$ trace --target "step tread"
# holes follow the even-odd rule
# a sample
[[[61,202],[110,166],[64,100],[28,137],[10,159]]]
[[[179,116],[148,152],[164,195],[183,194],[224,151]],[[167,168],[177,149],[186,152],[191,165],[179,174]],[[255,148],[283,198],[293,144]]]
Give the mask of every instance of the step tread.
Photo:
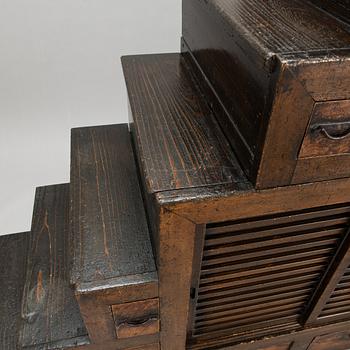
[[[26,259],[29,236],[28,232],[2,236],[0,238],[0,300],[0,350],[12,350],[16,349],[18,337],[21,314],[21,304],[23,285],[26,269]]]
[[[69,184],[63,184],[37,188],[36,192],[31,233],[30,237],[26,275],[22,306],[22,315],[23,319],[20,337],[20,344],[23,348],[40,349],[45,343],[45,349],[56,349],[89,343],[86,330],[80,314],[79,308],[70,284],[69,275],[70,262],[69,217]]]
[[[156,280],[157,277],[145,212],[128,128],[127,124],[72,129],[71,164],[71,200],[72,228],[74,240],[74,259],[71,280],[76,286],[76,291],[102,289],[112,287],[114,283],[122,282],[124,277],[141,275],[145,276],[145,282]]]
[[[149,193],[163,191],[223,184],[236,184],[238,190],[241,184],[249,184],[231,148],[223,134],[205,98],[201,93],[194,73],[181,54],[163,54],[132,56],[123,57],[122,61],[131,109],[131,124],[136,146],[139,156],[141,169],[144,175],[146,188]]]

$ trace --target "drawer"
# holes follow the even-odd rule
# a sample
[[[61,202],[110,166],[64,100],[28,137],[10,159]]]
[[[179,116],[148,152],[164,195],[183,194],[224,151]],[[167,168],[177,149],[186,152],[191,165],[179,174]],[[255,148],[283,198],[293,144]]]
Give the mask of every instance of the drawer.
[[[159,299],[155,298],[150,300],[140,301],[117,305],[112,305],[112,311],[116,329],[117,339],[121,339],[154,334],[159,333]]]
[[[299,158],[304,158],[336,155],[350,153],[350,100],[343,100],[341,101],[319,102],[315,104],[312,116],[301,147],[299,155]]]

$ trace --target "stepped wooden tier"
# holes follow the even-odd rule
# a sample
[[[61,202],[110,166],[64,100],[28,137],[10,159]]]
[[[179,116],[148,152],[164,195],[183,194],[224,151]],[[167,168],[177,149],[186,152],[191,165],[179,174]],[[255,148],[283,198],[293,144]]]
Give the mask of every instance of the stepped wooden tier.
[[[350,3],[330,1],[268,0],[183,0],[183,36],[181,53],[128,56],[122,58],[130,106],[129,124],[99,126],[73,129],[71,136],[71,183],[37,188],[31,232],[0,237],[0,350],[54,350],[58,349],[115,350],[350,350]]]

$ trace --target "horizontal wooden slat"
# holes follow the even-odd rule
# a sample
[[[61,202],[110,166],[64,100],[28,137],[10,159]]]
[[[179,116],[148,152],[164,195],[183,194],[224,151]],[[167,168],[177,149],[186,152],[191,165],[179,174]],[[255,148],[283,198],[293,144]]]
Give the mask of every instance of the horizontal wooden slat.
[[[349,299],[340,300],[336,301],[333,298],[331,304],[326,305],[325,309],[324,309],[325,311],[332,310],[343,307],[344,306],[350,307],[349,303]]]
[[[196,315],[196,321],[201,322],[199,321],[215,320],[224,317],[232,315],[236,315],[240,318],[245,318],[251,312],[255,312],[263,310],[267,310],[268,313],[275,308],[283,307],[289,305],[297,305],[301,306],[305,299],[305,295],[301,295],[296,297],[281,299],[273,301],[261,303],[255,303],[251,305],[245,306],[245,305],[238,307],[239,306],[234,307],[234,306],[222,311],[215,311],[211,310],[206,313],[202,313],[201,315]]]
[[[293,246],[290,244],[285,245],[281,247],[272,247],[268,249],[259,251],[254,250],[250,252],[242,252],[242,254],[231,255],[229,254],[225,255],[213,256],[202,261],[202,268],[206,270],[206,266],[216,264],[223,264],[236,262],[245,259],[251,259],[255,258],[256,261],[258,261],[263,257],[267,257],[285,254],[290,254],[294,252],[307,251],[315,250],[321,247],[332,247],[334,250],[334,244],[338,242],[336,238],[332,240],[327,240],[316,242],[304,243],[306,242],[301,242],[301,244]]]
[[[299,233],[296,235],[288,235],[287,237],[272,239],[264,242],[256,241],[251,243],[247,243],[239,245],[221,245],[212,249],[204,251],[204,259],[209,256],[215,256],[221,254],[226,254],[231,253],[242,252],[246,250],[255,250],[257,251],[269,248],[270,247],[287,245],[291,246],[304,243],[311,243],[313,239],[318,240],[314,243],[317,247],[317,242],[331,238],[332,236],[336,236],[340,234],[343,230],[342,228],[332,230],[318,231],[310,233]]]
[[[259,284],[265,282],[273,281],[277,281],[281,282],[281,279],[288,279],[292,277],[303,276],[308,273],[319,272],[322,266],[316,265],[315,266],[311,266],[303,268],[296,270],[288,270],[267,275],[259,276],[245,279],[241,280],[236,280],[220,281],[220,285],[223,287],[233,287],[235,288],[239,286],[255,284]],[[200,292],[212,290],[217,290],[217,283],[209,283],[199,287]]]
[[[349,217],[350,213],[350,206],[346,205],[344,206],[335,206],[328,209],[321,208],[317,208],[313,210],[304,211],[295,213],[287,213],[278,217],[274,216],[262,217],[261,219],[257,218],[244,220],[240,220],[232,223],[225,223],[217,225],[208,225],[207,232],[208,235],[215,234],[219,234],[227,232],[232,232],[263,227],[267,226],[272,224],[277,225],[289,223],[293,223],[297,221],[307,220],[321,218],[328,216],[343,214],[345,216]]]
[[[345,271],[343,276],[338,283],[330,298],[321,312],[320,317],[321,318],[335,317],[342,314],[349,314],[350,318],[350,268],[345,270]]]
[[[246,325],[242,324],[238,326],[227,328],[220,329],[209,332],[203,332],[200,330],[192,335],[197,339],[209,339],[211,338],[216,339],[221,336],[224,336],[228,334],[234,334],[238,336],[242,339],[248,336],[249,339],[249,333],[251,333],[252,338],[255,338],[263,336],[267,334],[271,335],[275,332],[284,332],[286,333],[294,330],[300,328],[297,323],[299,316],[297,315],[293,315],[267,321],[263,321],[257,322],[252,326],[251,324]]]
[[[201,286],[207,285],[215,282],[219,282],[236,279],[237,280],[246,277],[252,278],[254,276],[261,276],[266,275],[270,276],[277,272],[284,271],[299,271],[297,270],[305,268],[305,265],[313,265],[322,266],[328,261],[327,257],[316,257],[306,261],[302,261],[284,262],[284,263],[267,266],[259,267],[254,269],[248,270],[241,270],[223,273],[214,274],[210,276],[204,277],[204,275],[201,279]]]
[[[257,298],[271,300],[276,298],[275,295],[276,294],[280,297],[286,293],[289,295],[296,295],[309,293],[312,289],[312,286],[316,283],[308,281],[307,282],[296,284],[295,286],[287,285],[283,286],[279,286],[276,288],[263,289],[259,291],[255,290],[251,292],[232,294],[220,296],[211,297],[207,298],[198,298],[199,303],[197,309],[197,313],[199,313],[204,309],[215,310],[215,307],[226,306],[230,303],[238,303],[246,301],[249,303],[254,303]]]
[[[295,316],[295,320],[297,320],[299,315],[297,313],[298,308],[293,308],[280,311],[280,310],[272,313],[260,315],[259,316],[255,315],[251,317],[244,318],[244,320],[240,319],[236,322],[228,321],[225,322],[223,321],[210,325],[203,325],[203,324],[199,327],[196,326],[196,331],[206,332],[218,330],[226,328],[230,328],[239,327],[250,324],[262,321],[265,321],[287,317],[291,317]]]
[[[229,263],[214,265],[209,265],[203,266],[201,274],[202,278],[217,273],[221,273],[234,270],[251,268],[270,264],[274,264],[286,261],[290,261],[297,260],[304,261],[305,259],[317,256],[324,256],[334,251],[334,246],[329,247],[321,247],[311,251],[309,250],[303,251],[293,251],[289,254],[287,253],[279,255],[273,256],[268,256],[258,260],[258,262],[256,258],[240,260],[240,261]]]
[[[322,313],[321,317],[331,316],[340,315],[338,314],[349,313],[350,315],[350,306],[348,305],[340,307],[336,308],[333,308],[328,310],[324,310]]]
[[[310,223],[284,227],[273,227],[261,229],[257,231],[251,231],[234,235],[233,233],[223,235],[219,235],[215,237],[207,237],[205,244],[205,250],[215,249],[221,245],[232,244],[236,244],[243,241],[267,241],[275,236],[287,235],[291,237],[291,233],[295,233],[298,235],[324,231],[331,230],[340,230],[344,229],[344,225],[348,225],[349,219],[342,217],[326,221],[318,222],[314,222]]]
[[[255,290],[259,291],[266,288],[271,288],[276,286],[280,286],[283,284],[293,286],[298,285],[299,282],[303,282],[307,281],[311,284],[315,284],[319,276],[319,272],[312,272],[310,273],[304,274],[293,277],[278,280],[267,281],[263,283],[262,282],[258,284],[254,283],[247,286],[242,286],[240,287],[236,286],[233,290],[237,293],[244,293],[251,292],[253,298]],[[218,297],[230,293],[232,293],[233,289],[231,287],[227,288],[221,287],[216,288],[205,291],[199,290],[199,298],[203,295],[209,295],[212,297]]]
[[[204,339],[214,339],[218,336],[234,334],[238,340],[240,332],[258,331],[263,335],[271,334],[267,328],[270,324],[279,329],[297,330],[301,326],[298,321],[305,311],[308,304],[345,234],[349,223],[350,206],[346,205],[319,208],[274,216],[246,219],[228,223],[207,225],[203,250],[196,308],[193,315],[193,337]],[[338,295],[336,308],[344,310],[347,306],[343,295]],[[345,276],[338,287],[347,288],[348,280]]]

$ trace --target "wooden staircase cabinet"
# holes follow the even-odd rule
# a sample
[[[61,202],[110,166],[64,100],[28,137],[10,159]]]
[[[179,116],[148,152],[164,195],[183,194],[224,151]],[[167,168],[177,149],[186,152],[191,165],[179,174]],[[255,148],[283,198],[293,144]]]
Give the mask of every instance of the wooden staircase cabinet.
[[[324,339],[325,345],[336,338],[340,349],[350,349],[349,334],[349,294],[347,288],[347,274],[350,238],[349,178],[262,190],[258,190],[248,181],[215,119],[204,95],[203,79],[193,67],[187,53],[126,57],[122,59],[129,95],[131,128],[139,164],[148,211],[153,226],[152,235],[158,264],[161,322],[161,346],[168,350],[185,349],[317,349]],[[342,299],[332,306],[330,298],[337,296],[340,287]]]
[[[129,124],[76,128],[71,133],[71,183],[40,187],[36,191],[31,232],[0,237],[0,350],[28,349],[39,350],[350,350],[350,260],[349,85],[349,1],[253,0],[184,0],[182,53],[127,56],[122,58],[130,108]]]

